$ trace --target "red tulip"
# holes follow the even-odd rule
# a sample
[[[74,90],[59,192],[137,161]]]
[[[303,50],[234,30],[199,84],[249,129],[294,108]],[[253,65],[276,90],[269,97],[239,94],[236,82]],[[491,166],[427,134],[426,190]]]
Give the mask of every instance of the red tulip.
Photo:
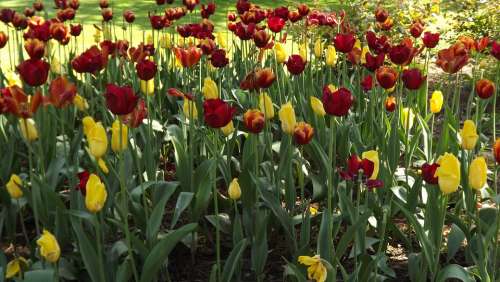
[[[262,112],[256,109],[249,109],[251,110],[247,110],[243,116],[243,119],[245,126],[249,132],[257,134],[261,132],[264,127],[265,120],[264,115]]]
[[[103,21],[107,22],[111,20],[112,20],[113,16],[113,13],[111,8],[104,8],[104,10],[103,8],[101,12],[103,19]]]
[[[491,81],[487,79],[481,79],[476,82],[475,89],[478,96],[483,99],[487,99],[491,97],[495,92],[495,84]]]
[[[422,23],[419,21],[415,21],[410,27],[410,32],[413,37],[416,38],[420,37],[422,33],[424,28]]]
[[[52,38],[60,42],[67,38],[68,36],[68,28],[62,23],[52,23],[52,24],[50,27],[50,33]]]
[[[0,10],[0,21],[4,22],[6,24],[11,23],[13,19],[15,12],[14,10],[7,8],[3,8],[5,9]]]
[[[113,113],[117,115],[124,115],[128,114],[132,112],[136,106],[138,101],[138,96],[136,96],[132,88],[128,86],[121,87],[114,84],[108,84],[106,87],[106,93],[105,91],[106,104],[109,110]]]
[[[325,111],[330,115],[339,116],[343,116],[347,115],[351,106],[353,102],[353,98],[351,92],[347,89],[342,87],[337,90],[333,92],[328,85],[323,88],[323,93],[322,100]]]
[[[247,40],[252,39],[256,29],[256,25],[254,23],[250,23],[247,25],[241,22],[237,22],[239,23],[236,23],[234,29],[234,33],[242,40]]]
[[[367,69],[373,72],[377,69],[383,65],[385,59],[385,55],[384,53],[380,53],[376,56],[371,55],[370,53],[366,53],[365,58],[366,62],[364,65]]]
[[[500,45],[497,41],[493,41],[491,49],[491,55],[494,57],[498,60],[500,60]]]
[[[388,96],[384,102],[385,108],[388,112],[393,112],[395,110],[396,106],[396,98],[393,96]]]
[[[269,34],[264,30],[259,30],[254,33],[253,38],[255,43],[258,48],[265,48],[268,44],[271,38],[270,34]]]
[[[2,49],[7,43],[9,38],[7,34],[6,34],[2,31],[0,31],[0,49]]]
[[[191,67],[198,63],[201,57],[202,53],[201,49],[192,46],[186,49],[184,48],[174,48],[174,52],[176,57],[181,63],[183,67]]]
[[[201,7],[201,14],[202,18],[208,18],[215,13],[216,6],[214,2],[211,2],[206,5],[203,4]]]
[[[242,14],[250,9],[251,5],[251,3],[247,0],[238,0],[236,4],[236,9],[237,7],[238,14]]]
[[[35,14],[35,10],[33,8],[27,7],[26,7],[24,11],[24,15],[29,18],[30,17],[34,16]]]
[[[232,22],[236,21],[237,17],[235,13],[231,12],[228,12],[227,16],[227,20],[230,22]]]
[[[392,28],[393,24],[393,20],[392,18],[388,18],[382,23],[377,23],[377,25],[381,30],[388,31]]]
[[[164,0],[156,0],[156,4],[158,5],[162,5],[165,4],[166,1]]]
[[[67,80],[65,77],[61,76],[60,77],[53,79],[50,84],[49,89],[49,95],[50,93],[49,99],[52,105],[58,108],[62,108],[72,103],[77,93],[77,89],[75,85]]]
[[[44,42],[37,39],[27,39],[25,42],[24,47],[31,59],[40,59],[44,56],[45,52],[45,46]]]
[[[498,165],[499,163],[500,165],[500,138],[497,138],[493,146],[493,154],[495,159]]]
[[[202,39],[199,45],[198,46],[202,51],[204,55],[210,55],[216,47],[215,41],[209,38],[205,38],[207,39]]]
[[[393,69],[390,67],[383,66],[376,70],[376,76],[377,80],[381,87],[385,89],[389,89],[393,87],[396,83],[398,77],[398,73]]]
[[[21,30],[25,29],[28,25],[28,22],[25,16],[21,14],[16,12],[13,17],[12,20],[12,24],[16,29]]]
[[[289,57],[286,63],[287,69],[290,73],[294,75],[298,75],[302,73],[304,71],[306,64],[306,63],[302,58],[300,55],[294,54]]]
[[[299,122],[295,125],[294,132],[294,138],[297,144],[301,145],[305,145],[309,143],[312,139],[314,135],[314,129],[310,124],[303,122]]]
[[[435,173],[437,169],[440,165],[436,163],[431,163],[433,164],[424,163],[426,164],[423,164],[421,169],[422,171],[422,176],[425,181],[429,184],[438,184],[438,177],[435,176]]]
[[[109,3],[108,0],[100,0],[99,3],[100,8],[103,9],[107,8],[109,7]]]
[[[340,174],[343,179],[348,180],[356,180],[358,176],[358,175],[362,170],[363,176],[364,176],[368,178],[373,174],[374,168],[374,163],[371,161],[367,159],[360,159],[357,155],[353,154],[347,160],[347,169],[344,171],[340,171]]]
[[[33,116],[36,112],[40,105],[44,104],[44,98],[39,90],[29,100],[23,89],[16,85],[15,85],[0,90],[0,112],[5,112],[10,113],[18,117],[29,118]]]
[[[271,68],[265,68],[263,69],[258,69],[255,73],[255,77],[256,85],[260,88],[269,88],[273,83],[276,79],[276,76]]]
[[[415,52],[412,44],[411,39],[405,39],[398,45],[392,46],[389,52],[389,57],[391,61],[395,64],[400,65],[406,65],[410,63],[412,59]]]
[[[79,184],[76,186],[76,190],[79,190],[82,194],[84,197],[86,194],[86,187],[90,174],[86,169],[85,171],[78,173]]]
[[[139,127],[142,123],[144,118],[148,117],[148,112],[147,108],[143,99],[140,99],[137,104],[133,111],[129,114],[124,116],[122,116],[122,121],[130,127],[135,128]]]
[[[133,23],[135,20],[135,13],[134,15],[133,11],[129,10],[125,10],[123,14],[123,17],[127,23]]]
[[[380,7],[377,7],[376,11],[375,9],[375,17],[377,22],[382,23],[386,21],[389,15],[387,11],[384,9]]]
[[[217,68],[221,68],[226,66],[229,62],[229,60],[226,56],[226,53],[224,49],[217,49],[212,52],[210,58],[211,65]]]
[[[469,58],[468,56],[468,52],[466,48],[462,43],[459,42],[446,49],[440,50],[438,53],[438,58],[435,63],[444,71],[451,74],[458,72],[461,68],[467,64]]]
[[[438,43],[440,38],[440,34],[438,33],[425,32],[423,37],[422,39],[423,43],[426,48],[432,48],[436,47]]]
[[[198,5],[200,2],[200,0],[183,0],[183,5],[188,9],[186,10],[193,11],[197,4]]]
[[[302,3],[298,5],[297,8],[301,16],[306,16],[308,15],[310,11],[309,7],[305,4]]]
[[[79,0],[71,0],[70,4],[69,5],[72,9],[77,10],[78,10],[80,5]]]
[[[164,28],[167,23],[167,18],[162,15],[150,15],[149,17],[150,23],[153,29],[158,30],[160,30]]]
[[[268,26],[271,31],[277,33],[281,32],[281,31],[284,27],[286,23],[284,19],[280,17],[276,16],[273,16],[268,19]]]
[[[415,90],[419,89],[423,82],[426,78],[426,76],[423,76],[420,70],[416,68],[412,68],[414,69],[408,69],[404,70],[401,77],[405,87],[411,90]]]
[[[356,40],[353,34],[349,33],[345,33],[347,34],[337,34],[334,39],[334,43],[336,50],[345,53],[349,53],[353,48]]]
[[[81,73],[90,73],[95,74],[106,66],[107,62],[107,54],[103,54],[98,48],[98,47],[94,45],[90,48],[80,55],[74,58],[71,63],[72,67],[76,72]]]
[[[23,81],[29,85],[33,87],[40,86],[44,84],[47,80],[50,67],[48,63],[42,60],[38,59],[29,59],[24,61],[17,67],[17,71],[18,71]]]
[[[219,128],[223,127],[228,124],[231,120],[236,111],[237,110],[224,101],[220,99],[208,99],[203,102],[204,114],[204,119],[207,125],[213,128]]]
[[[288,18],[289,11],[287,7],[283,6],[282,6],[274,9],[273,14],[274,16],[279,17],[285,20],[285,22]]]
[[[482,38],[475,41],[475,50],[478,52],[483,52],[489,44],[490,43],[490,39],[486,36],[484,37],[482,37]]]
[[[355,47],[348,53],[347,54],[347,58],[349,62],[354,65],[358,65],[360,63],[361,59],[362,52],[359,48]]]
[[[29,27],[28,31],[24,34],[25,38],[36,38],[42,41],[47,42],[51,37],[51,33],[50,29],[51,25],[51,21],[45,21],[41,18],[34,17],[36,18],[33,19],[28,23]]]
[[[78,37],[81,33],[82,29],[82,25],[80,24],[71,24],[70,27],[70,34],[75,37]]]
[[[155,63],[155,62],[146,59],[141,61],[136,64],[136,69],[139,79],[147,81],[153,79],[157,71],[157,67]]]
[[[364,91],[366,92],[372,89],[373,85],[373,79],[371,75],[366,75],[362,81],[361,80],[361,85]]]
[[[42,0],[37,0],[32,4],[34,5],[32,5],[35,10],[37,11],[41,11],[45,8],[44,7]]]

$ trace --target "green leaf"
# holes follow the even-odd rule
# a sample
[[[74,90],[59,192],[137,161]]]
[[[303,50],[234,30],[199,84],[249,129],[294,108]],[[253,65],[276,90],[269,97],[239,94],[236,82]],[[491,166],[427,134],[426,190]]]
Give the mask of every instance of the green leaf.
[[[462,266],[455,264],[450,264],[442,269],[438,274],[436,280],[438,282],[446,281],[448,279],[458,279],[465,282],[472,281],[474,281],[469,274]]]
[[[172,219],[171,226],[172,230],[175,226],[180,216],[183,212],[189,205],[194,197],[194,193],[190,192],[181,192],[178,197],[177,200],[174,213]]]
[[[170,253],[180,240],[186,236],[187,234],[192,232],[199,226],[195,223],[191,223],[183,226],[180,228],[168,234],[159,241],[148,255],[145,260],[142,270],[140,281],[143,282],[148,282],[153,281],[161,267],[164,263]]]
[[[447,257],[447,261],[450,261],[454,256],[459,249],[461,245],[465,238],[465,234],[464,233],[457,225],[453,224],[452,224],[450,233],[449,233],[447,246],[448,248]]]
[[[213,171],[216,164],[216,159],[208,159],[201,163],[198,167],[195,172],[193,181],[194,183],[195,195],[193,211],[193,221],[197,222],[206,209],[207,208],[212,190],[213,181],[215,181],[211,176],[211,172]]]
[[[296,280],[296,282],[305,282],[307,281],[306,277],[296,265],[291,263],[289,263],[285,266],[284,275],[283,273],[284,279],[284,281],[289,281],[289,277],[294,277]]]
[[[90,277],[92,281],[100,281],[99,276],[100,272],[98,262],[99,264],[99,259],[97,255],[96,251],[94,247],[84,231],[82,227],[78,221],[71,221],[74,230],[77,237],[79,250],[83,260],[86,270]],[[38,281],[44,281],[43,279]]]
[[[224,265],[222,276],[222,281],[231,281],[232,278],[240,260],[246,247],[247,247],[248,243],[247,239],[243,239],[234,247]]]
[[[54,276],[54,270],[52,269],[45,269],[43,270],[35,270],[24,273],[24,282],[38,282],[45,281],[43,282],[55,281]]]
[[[176,186],[175,186],[167,192],[163,194],[160,200],[155,206],[148,221],[146,232],[146,236],[149,240],[153,240],[160,228],[164,213],[165,209],[165,206],[170,197],[175,190]]]

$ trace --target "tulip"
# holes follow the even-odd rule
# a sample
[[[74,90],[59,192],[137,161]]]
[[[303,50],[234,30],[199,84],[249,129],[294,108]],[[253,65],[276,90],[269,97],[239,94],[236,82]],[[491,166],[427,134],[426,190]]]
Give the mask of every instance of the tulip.
[[[218,88],[216,83],[209,77],[206,77],[204,80],[204,84],[202,89],[202,93],[205,99],[215,99],[219,98]]]
[[[283,63],[286,61],[287,55],[286,51],[282,45],[278,42],[276,42],[274,46],[274,50],[276,58],[276,61],[279,63]]]
[[[430,49],[436,47],[438,43],[440,38],[440,34],[438,33],[425,32],[423,37],[422,40],[425,47]]]
[[[217,49],[212,52],[210,58],[211,65],[217,68],[221,68],[226,66],[229,62],[229,60],[226,56],[226,51],[222,49]]]
[[[491,81],[487,79],[481,79],[476,82],[475,89],[478,96],[483,99],[487,99],[492,96],[495,92],[495,84]]]
[[[135,14],[130,10],[125,10],[123,14],[123,17],[127,23],[133,23],[135,20]]]
[[[323,44],[321,39],[319,38],[315,41],[314,48],[314,53],[315,57],[320,58],[322,56],[323,50]]]
[[[324,116],[326,113],[322,102],[319,98],[312,96],[311,95],[310,100],[311,107],[314,113],[318,116]]]
[[[54,235],[48,231],[47,230],[43,230],[43,232],[41,236],[36,242],[40,249],[40,254],[43,258],[49,262],[54,263],[58,261],[60,256],[60,248],[58,243]]]
[[[325,111],[330,115],[339,116],[344,116],[348,113],[351,106],[353,102],[353,97],[351,93],[348,89],[342,87],[335,91],[334,91],[329,87],[325,86],[323,89],[323,93],[322,100],[324,107]]]
[[[229,186],[228,191],[229,198],[235,201],[237,201],[241,196],[241,190],[240,186],[238,182],[238,178],[234,178],[231,182]]]
[[[407,41],[403,40],[399,45],[392,46],[389,52],[389,57],[392,62],[397,65],[406,65],[411,61],[412,57],[413,47],[408,44],[407,42],[411,42],[411,40]]]
[[[235,25],[234,30],[234,32],[242,41],[252,39],[254,34],[256,30],[256,26],[255,23],[250,23],[247,25],[241,22],[237,22]]]
[[[119,120],[115,120],[112,125],[112,131],[111,146],[112,150],[116,153],[118,153],[126,149],[128,144],[128,127],[120,122]],[[120,131],[122,137],[120,141]],[[121,124],[121,129],[120,127]]]
[[[420,37],[422,33],[424,28],[421,22],[419,21],[415,21],[410,27],[410,34],[415,38],[416,38]]]
[[[270,30],[275,33],[279,33],[284,27],[286,23],[284,19],[276,16],[273,16],[269,18],[267,23]]]
[[[431,97],[429,100],[430,108],[431,112],[435,114],[440,112],[442,108],[444,98],[442,92],[437,90],[433,92]]]
[[[351,33],[347,33],[345,34],[337,34],[334,39],[334,41],[335,49],[343,53],[350,53],[353,48],[356,41],[355,36]]]
[[[75,37],[78,37],[80,35],[83,28],[81,24],[71,24],[70,27],[70,34]]]
[[[308,274],[308,279],[314,280],[317,282],[322,282],[326,281],[327,275],[328,272],[319,255],[317,255],[312,257],[308,256],[299,256],[298,259],[299,263],[303,264],[307,266],[308,266],[307,272]]]
[[[130,128],[135,128],[139,127],[142,123],[144,118],[148,117],[148,113],[147,108],[143,99],[140,99],[133,111],[129,114],[125,116],[120,117],[125,125],[126,123]]]
[[[25,41],[24,47],[30,58],[36,60],[40,59],[44,56],[45,52],[45,44],[43,41],[36,39],[37,38],[33,39],[30,38]]]
[[[331,67],[335,65],[337,60],[337,56],[335,47],[331,45],[330,44],[327,48],[325,61],[326,65]]]
[[[49,92],[50,94],[49,99],[52,105],[58,108],[62,108],[72,103],[77,93],[77,89],[75,85],[67,80],[66,77],[60,76],[51,81],[49,88]]]
[[[263,92],[259,94],[259,107],[260,111],[264,113],[265,118],[268,120],[273,118],[274,116],[274,110],[273,103],[270,96],[269,96],[265,93]]]
[[[248,109],[243,116],[243,119],[245,126],[249,132],[257,134],[261,132],[264,126],[265,120],[264,114],[260,111],[256,109]]]
[[[90,73],[95,74],[101,70],[106,66],[107,62],[107,57],[95,45],[90,48],[80,55],[76,57],[71,61],[71,65],[74,70],[79,73]]]
[[[281,122],[282,131],[288,134],[294,134],[294,133],[296,122],[295,112],[291,103],[292,102],[287,102],[286,104],[282,105],[279,111],[279,118]]]
[[[86,130],[85,128],[87,121],[84,121],[84,134],[86,131],[86,135],[90,153],[93,156],[97,159],[102,158],[105,154],[107,150],[108,144],[108,139],[104,128],[101,122],[89,122]]]
[[[429,184],[438,184],[438,177],[435,176],[437,170],[439,166],[439,164],[435,163],[430,164],[426,163],[422,165],[422,176],[425,181]]]
[[[500,138],[497,138],[493,146],[493,155],[497,163],[500,164]]]
[[[438,182],[440,189],[444,194],[448,194],[456,191],[460,183],[460,163],[458,159],[454,155],[449,153],[446,153],[440,157],[437,162],[439,166],[436,170],[435,177],[438,177]]]
[[[22,273],[23,269],[28,267],[28,261],[23,257],[16,257],[16,258],[12,260],[6,265],[5,276],[6,279],[11,279],[17,276]]]
[[[198,111],[195,102],[189,99],[185,98],[183,104],[183,112],[186,118],[193,120],[197,119],[198,115]]]
[[[372,89],[373,85],[373,77],[370,75],[366,75],[361,82],[362,89],[366,92]]]
[[[144,80],[140,80],[140,88],[142,93],[148,96],[154,96],[155,84],[155,80],[153,79],[151,79],[146,81]]]
[[[229,136],[230,134],[234,132],[235,128],[234,129],[234,125],[232,121],[231,120],[228,124],[221,128],[221,130],[225,136]]]
[[[365,36],[370,50],[376,54],[384,54],[389,52],[391,47],[388,41],[388,40],[387,36],[383,35],[379,37],[377,37],[375,33],[372,31],[367,31]]]
[[[493,41],[493,42],[491,46],[491,52],[490,52],[492,56],[496,58],[498,60],[500,60],[500,45],[497,41]]]
[[[480,190],[483,186],[484,187],[487,181],[487,171],[488,169],[486,161],[484,157],[476,157],[471,163],[469,169],[469,183],[470,187],[476,190]]]
[[[226,102],[220,99],[208,99],[203,102],[204,114],[204,119],[207,125],[213,128],[220,128],[226,126],[231,120],[237,109],[231,106]]]
[[[35,10],[37,11],[41,11],[45,8],[44,7],[42,0],[37,0],[32,4],[34,5],[32,5]]]
[[[383,66],[376,70],[376,76],[377,80],[381,87],[385,89],[389,89],[393,87],[396,83],[398,77],[398,73],[393,69],[389,67]]]
[[[291,55],[286,63],[287,68],[290,73],[294,75],[298,75],[302,73],[304,70],[306,65],[306,61],[299,55]]]
[[[157,71],[157,67],[155,63],[154,62],[150,60],[146,59],[142,60],[136,64],[136,69],[138,77],[142,80],[148,81],[149,80],[153,79]]]
[[[438,65],[441,69],[447,73],[452,74],[458,72],[461,68],[467,64],[469,58],[468,56],[468,52],[463,43],[459,42],[446,49],[440,50],[438,53],[438,58],[436,61],[436,65]]]
[[[21,77],[24,82],[30,86],[34,87],[43,85],[47,80],[50,67],[48,63],[43,60],[37,59],[30,59],[23,61],[18,67],[17,65],[17,70]]]
[[[379,171],[379,156],[377,151],[373,150],[369,151],[367,151],[362,153],[362,159],[366,159],[372,162],[374,167],[373,170],[372,174],[369,177],[369,179],[373,180],[377,178]]]
[[[276,76],[271,68],[266,68],[262,69],[259,69],[255,71],[255,81],[256,85],[260,88],[269,88],[276,79]]]
[[[28,119],[20,118],[19,123],[20,131],[22,136],[26,141],[31,142],[37,140],[39,135],[37,130],[36,125],[34,120],[30,118]]]
[[[388,96],[386,99],[384,104],[387,111],[389,112],[393,112],[395,110],[396,106],[396,98],[393,96]]]
[[[361,57],[365,59],[364,65],[368,70],[372,71],[372,72],[377,70],[377,69],[383,65],[385,58],[385,54],[383,53],[377,54],[379,55],[374,56],[370,53],[365,53],[367,54]]]
[[[401,122],[404,129],[407,130],[411,129],[414,123],[415,118],[415,114],[413,110],[414,109],[409,108],[405,107],[407,108],[403,108],[401,115]]]
[[[416,68],[412,68],[414,69],[407,69],[403,71],[402,75],[402,79],[403,83],[406,88],[411,90],[415,90],[419,89],[422,84],[425,80],[427,76],[423,76],[420,70]]]
[[[90,130],[97,124],[91,116],[85,116],[82,120],[83,128],[83,132],[85,136],[88,136],[90,132]]]
[[[392,28],[393,24],[393,20],[392,18],[388,18],[382,23],[377,23],[379,24],[377,26],[381,29],[385,31],[389,31]]]
[[[132,88],[128,86],[121,87],[114,84],[108,84],[106,87],[106,91],[105,96],[106,100],[106,104],[109,110],[113,113],[117,115],[124,115],[128,114],[133,111],[136,105],[138,100],[138,96],[136,96]]]
[[[99,212],[103,208],[107,198],[107,192],[104,184],[103,184],[98,176],[94,174],[90,174],[90,175],[86,184],[86,188],[85,203],[86,207],[90,212],[95,213]]]
[[[253,39],[255,43],[258,48],[265,48],[268,44],[271,38],[270,34],[269,34],[264,30],[258,30],[260,31],[256,31],[253,36]]]
[[[294,138],[297,143],[301,145],[305,145],[309,143],[312,139],[314,134],[314,129],[310,124],[303,122],[299,122],[295,124],[294,133]]]
[[[378,7],[377,7],[375,11],[375,17],[377,22],[382,23],[386,21],[389,16],[388,12],[384,8]]]
[[[16,174],[12,174],[9,180],[6,185],[7,192],[8,192],[11,198],[16,199],[17,199],[23,196],[23,192],[21,188],[23,184],[23,183],[20,177]]]
[[[472,150],[475,148],[477,141],[479,137],[476,131],[476,127],[474,122],[471,120],[466,120],[463,125],[463,127],[460,131],[461,140],[462,140],[461,144],[463,149],[468,150]]]
[[[173,48],[174,52],[177,59],[181,63],[183,67],[187,67],[189,68],[193,66],[198,63],[201,57],[202,53],[201,49],[198,48],[193,46],[186,49],[182,48]]]
[[[107,22],[111,20],[112,20],[113,16],[113,13],[111,8],[104,8],[104,10],[103,8],[101,12],[103,19],[103,21]]]
[[[2,49],[7,43],[9,38],[7,34],[6,34],[2,31],[0,31],[0,49]]]
[[[98,159],[97,163],[99,167],[103,173],[108,174],[109,172],[109,170],[106,164],[106,163],[103,158],[99,158],[101,159]]]
[[[300,3],[302,4],[298,4],[297,9],[300,15],[303,16],[307,16],[309,14],[310,10],[310,8],[306,5],[308,4]]]

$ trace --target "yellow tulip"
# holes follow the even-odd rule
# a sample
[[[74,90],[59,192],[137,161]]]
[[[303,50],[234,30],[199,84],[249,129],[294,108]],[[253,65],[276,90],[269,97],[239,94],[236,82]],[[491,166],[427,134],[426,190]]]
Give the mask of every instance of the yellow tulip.
[[[279,117],[281,122],[281,126],[283,131],[288,134],[293,134],[296,123],[296,121],[295,112],[291,103],[292,102],[289,102],[283,105],[282,105],[280,110],[279,111]]]
[[[374,150],[370,150],[362,153],[362,157],[363,159],[367,159],[372,162],[373,162],[374,166],[373,172],[371,176],[368,178],[373,180],[377,178],[379,171],[379,157],[378,152]]]
[[[23,184],[21,178],[16,174],[12,174],[9,180],[6,185],[6,188],[9,194],[13,199],[17,199],[23,196],[23,192],[21,188],[21,187]]]
[[[364,46],[361,53],[361,59],[360,57],[361,64],[366,64],[366,54],[369,53],[369,48],[368,46]]]
[[[231,199],[236,201],[236,200],[240,199],[241,195],[241,190],[240,186],[238,182],[238,178],[234,178],[231,182],[228,189],[228,194],[230,198]]]
[[[91,174],[87,182],[86,186],[86,190],[85,203],[86,207],[90,212],[95,213],[99,212],[103,208],[107,198],[107,192],[105,186],[97,175]]]
[[[312,96],[310,98],[310,103],[313,111],[316,115],[320,116],[324,116],[326,113],[322,102],[319,98]]]
[[[22,88],[23,84],[21,79],[20,79],[19,75],[12,71],[10,71],[6,73],[5,77],[7,81],[8,86],[11,87],[15,85],[16,85]]]
[[[221,130],[225,136],[229,136],[230,134],[234,132],[235,129],[232,120],[228,123],[228,124],[221,128]]]
[[[440,157],[437,162],[440,166],[437,169],[435,173],[435,177],[438,177],[438,183],[441,190],[444,194],[448,194],[456,191],[460,183],[460,165],[459,161],[452,153],[446,153]]]
[[[49,262],[53,263],[57,262],[60,256],[60,248],[55,236],[48,231],[47,230],[43,230],[43,234],[41,236],[36,242],[40,249],[40,254],[43,258]]]
[[[209,77],[207,77],[204,79],[204,83],[202,89],[202,93],[205,99],[215,99],[219,98],[218,88],[216,83]]]
[[[308,279],[314,280],[317,282],[322,282],[326,281],[327,275],[327,270],[321,259],[319,255],[317,255],[312,257],[308,256],[299,256],[298,259],[299,263],[303,264],[307,266],[308,266],[307,273],[308,271]]]
[[[476,190],[480,190],[483,186],[484,187],[487,181],[487,169],[488,169],[486,161],[484,157],[476,157],[471,163],[469,169],[469,184],[472,188]]]
[[[410,108],[403,108],[401,115],[401,119],[402,125],[405,130],[407,130],[411,129],[414,123],[415,117],[415,115],[412,109]]]
[[[267,93],[262,92],[259,96],[259,107],[260,111],[264,113],[266,119],[272,119],[274,116],[275,115],[274,110],[272,99],[267,94]]]
[[[112,125],[112,130],[111,147],[114,152],[117,153],[126,149],[128,144],[128,128],[125,124],[121,124],[120,120],[115,120]],[[120,141],[120,123],[121,125],[121,135],[122,137]]]
[[[308,60],[308,48],[307,43],[304,43],[300,45],[299,50],[299,54],[303,61],[307,62]]]
[[[87,137],[90,131],[95,125],[96,124],[94,120],[91,116],[87,116],[82,119],[83,128],[83,132]]]
[[[143,80],[140,80],[140,88],[142,93],[148,96],[154,96],[154,89],[155,87],[154,78],[147,81]]]
[[[227,47],[226,37],[223,33],[219,32],[218,32],[216,36],[216,38],[217,42],[222,49],[226,49]]]
[[[103,158],[99,158],[97,162],[99,167],[103,173],[108,174],[109,172],[109,170],[106,164],[106,163]]]
[[[23,268],[27,267],[28,263],[26,259],[23,257],[19,257],[12,260],[7,264],[5,273],[5,277],[6,279],[10,279],[16,276],[21,273]]]
[[[147,34],[146,40],[147,44],[151,45],[155,42],[153,42],[153,38],[152,34]]]
[[[195,102],[185,98],[183,104],[183,112],[186,117],[187,118],[192,120],[193,119],[197,119],[198,115],[197,107],[196,106]]]
[[[314,48],[314,53],[317,58],[320,58],[322,56],[323,50],[323,44],[320,38],[319,38],[315,41]]]
[[[88,109],[89,107],[89,106],[86,99],[78,94],[74,97],[73,103],[78,110],[80,111],[84,111]]]
[[[165,49],[170,49],[172,45],[171,39],[170,36],[165,34],[166,35],[161,36],[160,39],[160,46]]]
[[[287,54],[285,49],[284,48],[281,44],[282,43],[276,42],[274,46],[274,48],[276,59],[278,63],[283,63],[285,62],[287,58]]]
[[[361,43],[359,39],[356,39],[355,43],[353,47],[354,48],[356,48],[360,50],[362,49],[361,47]]]
[[[24,139],[29,142],[37,140],[39,135],[36,126],[35,121],[32,119],[26,119],[20,118],[19,123],[21,134]]]
[[[108,139],[104,128],[101,122],[97,122],[88,130],[87,139],[89,147],[90,154],[97,159],[103,157],[107,150],[108,144]]]
[[[460,132],[462,148],[466,150],[473,150],[476,145],[479,136],[478,135],[476,129],[475,123],[471,120],[466,120],[464,123],[463,127]]]
[[[316,207],[312,206],[311,207],[310,205],[309,210],[311,216],[316,216],[318,213],[318,209]]]
[[[337,56],[335,47],[333,45],[329,45],[327,48],[326,57],[325,59],[326,65],[331,67],[335,65],[337,60]]]
[[[429,103],[431,112],[435,114],[440,112],[442,108],[444,98],[442,92],[437,90],[433,92],[431,98],[429,99]]]
[[[61,74],[62,66],[60,62],[57,58],[58,57],[53,56],[50,62],[50,69],[53,73],[57,74]]]

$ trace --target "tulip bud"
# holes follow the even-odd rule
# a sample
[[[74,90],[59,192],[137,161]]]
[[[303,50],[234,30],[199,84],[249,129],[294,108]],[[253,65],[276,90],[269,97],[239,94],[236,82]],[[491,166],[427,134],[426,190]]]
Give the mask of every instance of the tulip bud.
[[[463,127],[460,132],[460,135],[462,140],[461,144],[463,149],[468,150],[473,150],[476,145],[479,136],[478,135],[476,131],[476,127],[474,122],[471,120],[466,120],[463,125]]]
[[[104,128],[101,122],[98,122],[93,124],[87,120],[84,124],[84,133],[85,131],[85,123],[87,123],[87,140],[89,148],[90,154],[97,159],[99,159],[103,157],[107,150],[108,144],[108,139]]]
[[[480,190],[483,186],[484,187],[487,181],[487,170],[488,170],[485,158],[483,157],[476,157],[471,163],[469,169],[469,183],[470,187],[476,190]]]
[[[385,109],[389,112],[393,112],[395,110],[396,106],[396,98],[393,96],[388,96],[385,101]]]
[[[198,111],[196,105],[193,101],[186,98],[185,97],[183,104],[183,112],[186,118],[191,119],[189,120],[197,119],[198,115]]]
[[[90,212],[95,213],[99,212],[103,208],[107,198],[107,192],[105,186],[97,175],[91,174],[88,179],[86,186],[86,190],[85,203],[86,207]]]
[[[442,108],[444,98],[442,92],[437,90],[433,92],[431,97],[429,100],[430,108],[431,112],[435,114],[440,112]]]
[[[280,110],[279,111],[279,117],[281,122],[281,126],[283,131],[288,134],[293,134],[295,129],[296,121],[295,112],[291,103],[292,102],[289,102],[283,105],[282,105]]]
[[[495,92],[495,84],[491,81],[487,79],[481,79],[476,82],[475,89],[478,96],[483,99],[487,99],[492,96]]]
[[[221,130],[225,136],[229,136],[230,134],[234,132],[235,129],[232,120],[229,123],[223,127],[221,127]]]
[[[294,133],[294,138],[297,143],[301,145],[305,145],[309,143],[312,139],[314,134],[314,128],[312,128],[310,124],[303,122],[299,122],[295,124]]]
[[[299,54],[303,61],[306,62],[307,62],[309,56],[308,55],[308,48],[307,43],[304,43],[300,45],[299,50]]]
[[[27,141],[30,142],[37,140],[39,135],[36,126],[35,121],[32,119],[20,119],[19,121],[19,125],[22,137]]]
[[[280,64],[285,62],[287,57],[287,55],[286,51],[282,45],[278,42],[276,42],[274,46],[274,50],[277,62],[280,63]]]
[[[401,121],[402,125],[405,130],[410,130],[414,124],[415,114],[412,108],[403,108],[401,115]]]
[[[317,58],[320,58],[322,56],[323,50],[323,44],[320,38],[319,38],[315,41],[314,48],[314,53]]]
[[[28,262],[24,257],[20,256],[15,258],[8,263],[7,263],[5,271],[5,278],[8,279],[12,279],[16,277],[21,275],[24,269],[28,268]]]
[[[126,149],[128,144],[128,127],[120,122],[119,120],[115,120],[112,125],[112,135],[111,146],[112,150],[116,153],[120,152]],[[121,131],[121,135],[122,137],[120,141],[120,130]],[[121,124],[121,129],[120,127]]]
[[[332,67],[336,64],[337,58],[336,50],[334,46],[330,45],[327,48],[326,57],[325,61],[326,65]]]
[[[439,166],[436,170],[435,177],[438,177],[438,182],[440,189],[444,194],[448,194],[456,191],[460,183],[460,163],[458,159],[454,155],[449,153],[446,153],[440,157],[437,162]]]
[[[241,190],[240,186],[238,182],[238,178],[234,178],[231,182],[228,189],[228,194],[231,200],[237,201],[241,196]]]
[[[312,96],[311,95],[310,100],[311,108],[316,115],[323,117],[326,113],[322,102],[319,98]]]
[[[109,172],[109,170],[106,164],[106,163],[103,158],[99,158],[97,162],[97,163],[99,167],[103,173],[108,174]]]
[[[261,132],[264,126],[265,121],[264,114],[258,110],[256,109],[248,109],[243,116],[243,120],[246,128],[247,128],[249,132],[257,134]]]
[[[17,199],[23,196],[23,192],[21,188],[21,187],[23,184],[22,180],[21,179],[18,175],[14,174],[12,174],[7,184],[6,183],[6,188],[9,194],[13,199]]]
[[[422,165],[422,176],[425,181],[429,184],[438,184],[438,179],[435,175],[435,173],[439,165],[436,163],[430,164],[426,163]]]
[[[389,67],[383,66],[376,70],[376,76],[377,80],[381,87],[385,89],[389,89],[395,86],[398,77],[398,73],[393,69]]]
[[[273,118],[274,116],[274,110],[273,103],[270,97],[264,92],[262,92],[259,96],[259,107],[260,111],[264,113],[265,118],[268,120]]]
[[[144,80],[140,80],[140,88],[142,93],[148,96],[154,96],[154,90],[155,86],[154,79],[151,79],[146,81]]]
[[[497,138],[493,146],[493,154],[495,159],[498,164],[500,164],[500,138]]]
[[[202,93],[205,99],[215,99],[219,98],[218,88],[216,83],[209,77],[206,77],[204,80],[204,84],[202,89]]]
[[[43,230],[43,232],[39,239],[36,242],[39,247],[40,251],[40,255],[46,260],[49,262],[54,263],[58,261],[60,256],[60,248],[58,243],[54,235],[48,231],[47,230]]]

